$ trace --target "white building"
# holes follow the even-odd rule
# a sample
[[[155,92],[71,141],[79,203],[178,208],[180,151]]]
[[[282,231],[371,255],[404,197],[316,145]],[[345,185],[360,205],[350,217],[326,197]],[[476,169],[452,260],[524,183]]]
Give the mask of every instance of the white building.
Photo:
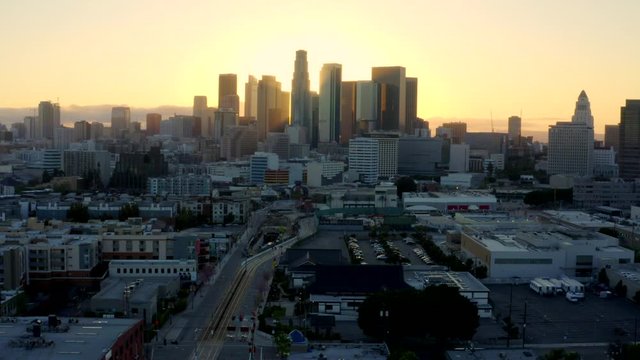
[[[192,281],[197,281],[197,265],[196,260],[111,260],[109,263],[109,276],[114,277],[123,278],[127,277],[134,278],[152,278],[156,277],[165,278],[172,275],[187,278]]]
[[[279,162],[278,155],[271,153],[260,152],[256,152],[251,156],[249,165],[250,169],[250,173],[249,180],[251,184],[260,185],[264,183],[265,173],[266,170],[277,170],[279,167]]]
[[[618,166],[615,161],[616,154],[613,147],[608,148],[595,148],[593,152],[594,158],[593,174],[596,176],[611,177],[618,177]]]
[[[469,172],[469,164],[470,146],[467,144],[450,144],[450,149],[449,172]]]
[[[213,223],[218,224],[224,223],[225,215],[232,214],[234,219],[231,223],[241,224],[246,222],[250,214],[251,206],[250,198],[246,197],[247,198],[216,198],[212,204],[212,219]]]
[[[574,114],[571,122],[559,122],[549,127],[548,166],[547,172],[551,175],[556,174],[564,174],[580,176],[590,176],[593,174],[594,156],[594,143],[593,116],[591,115],[590,104],[586,94],[583,90],[579,96]]]
[[[440,182],[441,186],[450,188],[461,189],[467,189],[477,187],[481,184],[484,175],[476,173],[451,173],[447,175],[440,177]]]
[[[55,149],[63,150],[68,149],[70,145],[75,139],[75,134],[73,128],[69,128],[62,126],[60,126],[53,129],[53,143]]]
[[[442,212],[473,211],[479,210],[482,211],[491,211],[495,210],[497,203],[496,197],[490,194],[483,193],[467,192],[443,193],[438,192],[418,193],[410,193],[406,192],[402,194],[403,198],[403,204],[405,209],[415,206],[430,206]]]
[[[349,141],[349,170],[351,179],[360,181],[367,184],[374,184],[377,182],[379,171],[379,145],[377,139],[358,137]]]
[[[201,195],[206,196],[210,194],[211,190],[211,181],[209,175],[200,175],[188,174],[169,177],[158,177],[148,178],[147,183],[147,192],[154,195],[165,194],[183,196]]]
[[[378,141],[378,157],[379,161],[378,168],[378,177],[387,178],[391,178],[396,176],[398,172],[398,147],[399,137],[398,133],[374,132],[368,135],[368,136]]]
[[[554,277],[565,275],[589,282],[601,267],[633,263],[634,259],[634,251],[618,246],[618,239],[597,232],[575,228],[534,223],[530,225],[502,221],[484,225],[467,226],[463,229],[461,243],[462,253],[477,265],[485,265],[488,269],[488,277],[492,279],[507,279],[518,276],[525,281],[537,277]]]
[[[311,162],[307,164],[307,185],[313,187],[319,187],[333,183],[342,182],[342,174],[344,173],[345,163],[337,161],[325,161],[321,162]]]

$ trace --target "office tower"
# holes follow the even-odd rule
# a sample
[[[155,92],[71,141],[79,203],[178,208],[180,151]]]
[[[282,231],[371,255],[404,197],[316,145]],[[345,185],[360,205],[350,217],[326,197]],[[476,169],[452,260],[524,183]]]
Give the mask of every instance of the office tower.
[[[267,152],[277,154],[279,159],[285,160],[289,160],[289,147],[290,143],[289,139],[289,135],[285,133],[271,133],[267,134],[266,149]]]
[[[451,144],[449,151],[449,172],[469,172],[469,166],[470,148],[468,144]]]
[[[99,122],[92,122],[91,125],[91,138],[92,140],[101,139],[104,137],[105,129],[104,124]]]
[[[594,156],[593,175],[597,177],[607,177],[605,178],[618,177],[619,175],[619,168],[615,161],[616,157],[616,154],[612,146],[608,148],[594,148]]]
[[[471,151],[483,151],[489,154],[506,154],[508,147],[508,134],[495,132],[470,132],[465,134],[465,143],[470,146]]]
[[[33,139],[37,138],[37,132],[38,134],[37,127],[38,121],[36,117],[34,116],[26,116],[23,121],[25,128],[25,138],[28,139]]]
[[[296,55],[292,84],[291,97],[292,109],[291,114],[291,123],[297,125],[307,128],[308,142],[313,136],[312,115],[310,87],[310,83],[308,70],[307,55],[306,51],[302,50],[297,50]]]
[[[354,81],[342,82],[340,94],[340,107],[341,111],[340,118],[340,145],[348,145],[349,140],[355,136],[357,130],[356,113],[356,98],[357,94],[356,90],[357,86],[356,87],[357,82]]]
[[[582,90],[577,100],[575,109],[574,114],[572,117],[572,123],[577,123],[584,124],[589,128],[593,129],[593,125],[594,121],[593,117],[591,113],[590,104],[589,100],[584,90]]]
[[[378,177],[379,153],[379,147],[377,139],[359,137],[349,140],[349,154],[348,158],[349,164],[349,174],[351,180],[357,180],[366,184],[373,184],[377,183]]]
[[[162,120],[162,118],[161,114],[155,113],[150,113],[146,114],[146,134],[151,136],[152,135],[158,135],[160,132],[160,124]]]
[[[620,138],[619,125],[605,125],[605,137],[604,141],[606,149],[613,147],[614,151],[617,152],[619,151],[619,142]]]
[[[226,109],[223,108],[216,111],[215,116],[213,131],[213,139],[220,140],[224,136],[227,131],[228,127],[233,127],[238,125],[238,117],[237,113],[230,108]]]
[[[625,106],[621,108],[621,118],[619,126],[619,145],[618,160],[620,177],[624,179],[633,179],[640,178],[640,100],[626,100]]]
[[[232,95],[237,95],[237,74],[219,74],[218,99],[218,108],[221,108],[223,104],[223,100],[225,96]],[[234,111],[238,112],[239,109],[236,107]]]
[[[54,128],[53,145],[55,149],[63,150],[68,149],[70,144],[74,141],[74,128],[69,128],[61,126]]]
[[[467,124],[463,122],[451,122],[449,123],[444,123],[441,127],[450,129],[451,133],[451,144],[461,144],[465,142],[465,137],[467,130]]]
[[[372,80],[380,84],[384,84],[384,91],[381,92],[382,99],[379,103],[381,116],[379,126],[379,130],[398,131],[405,134],[407,130],[406,103],[406,71],[404,67],[374,67],[372,70]]]
[[[319,97],[318,93],[314,92],[310,92],[311,106],[311,127],[307,129],[307,139],[310,139],[310,143],[312,148],[317,148],[319,140],[318,135],[319,137]]]
[[[207,96],[194,96],[193,108],[192,115],[201,119],[201,129],[200,131],[202,135],[208,133],[208,128],[206,128],[206,122],[207,102]]]
[[[85,121],[79,121],[74,123],[74,141],[79,141],[90,140],[91,138],[91,125],[89,122]]]
[[[376,140],[378,144],[378,178],[391,178],[396,176],[398,171],[398,149],[399,135],[398,133],[384,132],[374,132],[363,135]]]
[[[320,75],[319,108],[319,122],[318,126],[319,136],[318,135],[319,142],[338,142],[340,138],[340,94],[342,78],[341,73],[342,68],[340,64],[324,64],[321,70]]]
[[[112,170],[110,165],[111,161],[111,154],[107,151],[82,151],[68,150],[63,152],[63,163],[65,175],[70,176],[79,176],[88,180],[91,179],[97,183],[98,179],[102,186],[108,186]]]
[[[593,118],[591,114],[590,104],[587,96],[583,89],[579,95],[574,114],[571,122],[559,122],[555,125],[550,126],[549,131],[548,164],[548,174],[566,174],[580,176],[590,176],[593,174],[594,156],[594,143]]]
[[[52,104],[53,108],[53,127],[59,127],[61,124],[61,108],[59,103],[54,103]]]
[[[241,159],[254,153],[257,149],[257,132],[255,126],[235,126],[227,129],[222,138],[221,145],[221,157],[229,161],[233,161]]]
[[[278,155],[271,153],[257,152],[250,157],[250,184],[255,185],[260,185],[264,184],[265,172],[268,170],[277,170],[279,167],[279,162]]]
[[[112,107],[111,126],[111,130],[113,138],[123,138],[130,125],[130,107]]]
[[[257,118],[257,108],[258,104],[257,100],[258,94],[258,81],[253,75],[249,75],[248,81],[245,85],[244,111],[244,117],[249,118]]]
[[[198,117],[183,115],[177,115],[162,121],[160,125],[160,135],[167,135],[180,138],[190,138],[199,137],[201,134],[201,121]]]
[[[414,77],[406,77],[406,125],[405,134],[414,134],[414,129],[416,128],[418,119],[417,113],[418,95],[418,79]]]
[[[440,167],[442,163],[442,154],[443,140],[438,138],[426,138],[418,136],[404,136],[399,138],[398,147],[398,173],[402,175],[412,176],[416,175],[425,176],[436,176],[441,174]]]
[[[130,123],[129,132],[133,134],[142,132],[141,131],[141,123],[137,121],[133,121]]]
[[[23,123],[12,123],[10,129],[11,133],[12,132],[14,140],[15,139],[24,139],[26,135],[26,131],[25,124]]]
[[[146,153],[141,152],[131,153],[121,153],[112,175],[111,179],[110,186],[117,188],[142,190],[146,188],[148,177],[156,177],[163,176],[168,174],[168,165],[158,147],[153,147]]]
[[[38,118],[36,138],[41,139],[53,139],[54,123],[54,108],[53,104],[49,101],[40,101],[38,108]]]
[[[225,95],[222,100],[221,104],[220,109],[228,109],[233,111],[234,112],[238,113],[239,105],[239,96],[237,95]]]
[[[358,81],[356,87],[356,119],[357,133],[361,134],[377,130],[377,125],[380,115],[378,106],[380,94],[380,85],[372,81]]]
[[[521,130],[521,118],[517,116],[512,116],[508,118],[508,135],[510,143],[516,146],[520,144]]]
[[[282,117],[281,122],[287,127],[290,123],[290,107],[291,93],[286,91],[281,91],[280,94],[280,98],[278,104],[278,108],[280,108]]]
[[[269,121],[270,111],[273,115],[273,109],[279,109],[279,105],[278,103],[281,99],[281,84],[277,82],[275,77],[273,76],[264,75],[258,84],[258,100],[257,121],[258,141],[265,141],[269,128]]]

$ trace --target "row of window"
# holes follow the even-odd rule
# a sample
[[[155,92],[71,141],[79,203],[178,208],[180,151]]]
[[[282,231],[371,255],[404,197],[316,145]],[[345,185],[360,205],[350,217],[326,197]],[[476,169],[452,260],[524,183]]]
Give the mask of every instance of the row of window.
[[[116,268],[116,273],[121,274],[119,273],[125,274],[129,273],[130,274],[148,274],[146,273],[153,274],[169,274],[173,273],[174,274],[186,272],[191,272],[191,269],[181,268],[172,268],[174,269],[168,268],[158,268],[148,269],[149,271],[145,268],[137,268],[133,269],[125,268]]]
[[[498,259],[494,259],[494,264],[519,264],[517,265],[524,264],[552,264],[552,259],[542,258],[533,259],[517,258],[496,258]]]

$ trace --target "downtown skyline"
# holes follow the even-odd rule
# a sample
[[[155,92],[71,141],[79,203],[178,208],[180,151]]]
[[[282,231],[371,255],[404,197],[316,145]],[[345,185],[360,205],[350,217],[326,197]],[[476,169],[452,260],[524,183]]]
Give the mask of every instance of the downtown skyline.
[[[285,91],[290,91],[295,51],[305,49],[308,55],[311,91],[319,90],[320,69],[325,62],[342,64],[342,81],[369,79],[372,66],[404,66],[408,75],[418,77],[418,116],[430,121],[432,129],[444,122],[459,120],[467,122],[471,131],[492,131],[488,121],[492,116],[496,131],[506,131],[507,117],[523,114],[523,133],[546,132],[549,124],[570,119],[576,94],[585,89],[591,100],[596,133],[602,133],[605,124],[618,124],[625,99],[640,98],[640,92],[632,86],[640,81],[640,74],[634,63],[640,51],[628,46],[640,29],[631,16],[640,6],[633,2],[601,3],[568,1],[557,4],[551,1],[525,2],[406,2],[392,9],[359,1],[343,2],[334,16],[329,16],[330,0],[320,5],[282,1],[274,7],[259,1],[235,5],[216,5],[195,1],[185,5],[162,3],[156,7],[143,0],[134,4],[118,1],[102,4],[87,4],[77,1],[38,4],[40,9],[15,1],[0,3],[0,30],[13,36],[0,38],[0,43],[11,55],[0,60],[0,75],[4,85],[0,91],[0,120],[6,123],[20,118],[6,119],[7,108],[33,109],[40,100],[60,100],[64,123],[81,119],[67,117],[69,106],[128,105],[132,110],[166,105],[190,109],[194,95],[206,95],[212,103],[218,96],[218,74],[235,73],[241,90],[248,76],[275,75]],[[269,14],[270,23],[260,19],[260,14]],[[84,119],[103,121],[110,116],[105,112],[104,117]],[[211,26],[207,27],[206,13],[211,15]],[[132,113],[132,121],[143,120]],[[331,27],[319,26],[329,20]]]

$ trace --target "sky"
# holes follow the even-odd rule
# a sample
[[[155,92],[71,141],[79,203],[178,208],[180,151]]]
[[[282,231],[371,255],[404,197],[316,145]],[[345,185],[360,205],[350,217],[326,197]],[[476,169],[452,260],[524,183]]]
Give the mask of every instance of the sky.
[[[61,102],[64,122],[79,119],[108,121],[111,112],[94,111],[112,105],[128,105],[135,109],[190,109],[194,95],[207,95],[211,106],[216,106],[218,73],[238,73],[238,91],[242,101],[247,76],[275,75],[285,90],[290,90],[296,49],[307,49],[312,90],[318,90],[319,71],[323,63],[342,63],[343,80],[368,80],[373,66],[404,66],[408,76],[418,77],[418,116],[430,121],[432,129],[445,121],[466,120],[470,131],[491,131],[491,118],[496,131],[506,131],[508,116],[523,115],[523,134],[545,132],[549,124],[570,120],[579,92],[584,89],[590,98],[597,133],[602,133],[605,124],[616,124],[625,99],[640,98],[640,48],[636,42],[640,29],[640,1],[548,0],[403,0],[399,1],[363,0],[242,0],[226,1],[204,0],[167,1],[159,0],[120,0],[98,1],[74,0],[1,0],[0,13],[0,122],[20,121],[43,99]]]

